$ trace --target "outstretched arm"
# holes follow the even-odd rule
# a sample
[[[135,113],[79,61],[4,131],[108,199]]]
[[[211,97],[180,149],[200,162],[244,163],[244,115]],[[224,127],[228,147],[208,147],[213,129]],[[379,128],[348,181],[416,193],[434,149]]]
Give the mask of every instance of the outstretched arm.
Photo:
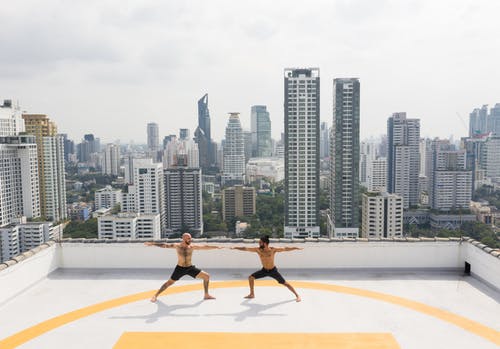
[[[209,250],[218,249],[222,249],[222,247],[218,246],[204,245],[200,245],[202,246],[192,246],[193,249],[198,250]]]
[[[240,251],[257,252],[258,250],[258,248],[241,247],[231,247],[231,249],[240,250]]]
[[[169,244],[165,243],[149,242],[145,242],[144,245],[149,246],[154,246],[162,248],[175,248],[176,246],[176,244],[172,243]]]
[[[272,248],[277,252],[284,252],[296,250],[301,250],[304,248],[292,247],[285,247],[281,248]]]

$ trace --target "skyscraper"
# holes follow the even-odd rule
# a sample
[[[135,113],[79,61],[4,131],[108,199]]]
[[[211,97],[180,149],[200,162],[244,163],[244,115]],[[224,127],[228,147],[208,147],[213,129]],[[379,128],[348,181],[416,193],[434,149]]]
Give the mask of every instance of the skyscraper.
[[[271,131],[271,123],[270,119],[269,114],[265,105],[256,105],[251,107],[251,121],[252,153],[252,157],[270,157],[272,154]]]
[[[37,217],[41,216],[40,203],[39,174],[38,170],[37,149],[34,136],[24,136],[14,136],[0,137],[0,226],[12,223],[14,219],[20,216],[25,216],[29,218]]]
[[[20,107],[13,104],[11,100],[4,100],[2,105],[0,105],[0,136],[10,136],[17,135],[21,132],[25,131],[24,121],[21,114]]]
[[[243,133],[239,117],[239,113],[230,113],[225,133],[225,140],[223,152],[223,172],[222,179],[224,184],[239,184],[243,183],[245,174],[245,161],[244,142]]]
[[[41,114],[23,114],[27,134],[34,135],[37,143],[39,180],[40,188],[40,199],[42,216],[53,221],[58,221],[67,217],[66,202],[65,170],[64,163],[64,140],[63,136],[57,134],[57,125],[45,115]]]
[[[157,123],[152,122],[147,124],[147,143],[149,154],[153,159],[156,162],[158,159],[158,151],[160,150],[159,135],[159,128]]]
[[[201,170],[196,167],[189,167],[186,153],[178,153],[174,156],[175,162],[164,170],[164,205],[166,228],[166,234],[170,234],[176,232],[182,233],[188,231],[197,235],[203,235],[203,222],[202,187]]]
[[[388,194],[385,192],[367,192],[362,195],[362,228],[361,234],[363,238],[387,238],[402,237],[403,233],[403,201],[401,197],[395,194]]]
[[[468,209],[470,203],[472,192],[472,172],[466,168],[466,149],[456,150],[454,145],[450,144],[448,140],[444,140],[434,139],[431,145],[431,153],[429,186],[430,202],[431,208],[436,210],[447,211],[459,209]]]
[[[476,108],[470,113],[469,118],[469,137],[474,137],[474,135],[483,134],[488,132],[487,118],[488,110],[488,105],[484,105],[480,108]]]
[[[359,131],[360,123],[360,84],[358,79],[354,78],[333,79],[333,119],[330,143],[331,170],[330,175],[330,226],[333,230],[333,234],[337,237],[358,237],[360,222],[358,199],[359,191],[359,169],[360,147]]]
[[[120,146],[116,144],[107,144],[104,153],[104,160],[103,173],[110,175],[118,176],[120,168]]]
[[[285,159],[285,222],[284,233],[285,237],[318,237],[320,233],[319,220],[319,147],[320,99],[320,80],[318,68],[308,68],[304,69],[284,69],[284,99]]]
[[[388,120],[388,148],[387,167],[388,173],[387,177],[388,185],[387,189],[389,193],[395,193],[403,197],[403,203],[405,210],[418,204],[419,200],[418,193],[419,186],[420,158],[419,148],[420,136],[420,119],[406,119],[406,113],[401,113],[394,113]]]
[[[320,158],[323,159],[329,157],[330,150],[329,147],[329,130],[328,123],[326,122],[322,122],[320,126]]]
[[[500,136],[500,103],[496,103],[494,107],[490,109],[490,113],[488,119],[488,126],[489,132],[493,132],[492,133],[497,136]]]
[[[211,167],[215,166],[215,151],[214,147],[212,143],[211,134],[210,115],[208,105],[208,94],[205,94],[198,102],[198,126],[195,132],[195,139],[198,144],[199,154],[199,161],[201,169],[205,173],[209,173]]]

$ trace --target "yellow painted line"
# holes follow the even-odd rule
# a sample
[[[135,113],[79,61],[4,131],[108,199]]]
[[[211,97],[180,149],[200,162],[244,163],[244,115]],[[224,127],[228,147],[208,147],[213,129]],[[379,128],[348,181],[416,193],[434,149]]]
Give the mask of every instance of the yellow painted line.
[[[292,281],[294,287],[348,294],[377,300],[401,306],[445,321],[486,339],[500,346],[500,332],[474,321],[456,314],[421,303],[396,296],[362,289],[330,284],[319,283],[315,282]],[[55,317],[23,330],[0,341],[0,348],[14,348],[47,332],[69,323],[93,314],[126,304],[151,298],[155,291],[147,291],[126,296],[95,304]],[[222,281],[210,283],[211,289],[223,288],[248,287],[247,281]],[[166,291],[165,295],[201,290],[201,284],[191,284],[179,286],[173,286]],[[256,286],[268,286],[281,287],[273,280],[258,281]]]
[[[213,349],[228,348],[249,349],[262,348],[285,349],[379,349],[401,349],[392,335],[388,333],[259,333],[189,332],[125,332],[119,339],[113,349],[131,349],[140,348],[157,349],[172,348],[195,349]]]

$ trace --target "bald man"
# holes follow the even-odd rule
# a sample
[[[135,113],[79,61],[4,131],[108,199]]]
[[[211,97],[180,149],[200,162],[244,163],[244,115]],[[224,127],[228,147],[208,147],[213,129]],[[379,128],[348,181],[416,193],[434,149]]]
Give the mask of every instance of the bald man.
[[[169,280],[165,282],[151,299],[151,302],[156,302],[159,295],[183,276],[188,275],[194,278],[203,279],[204,291],[204,299],[216,299],[208,293],[209,281],[210,275],[194,266],[191,261],[192,259],[193,250],[209,250],[222,248],[217,246],[210,246],[206,245],[202,246],[194,246],[191,244],[192,238],[189,233],[184,233],[182,236],[182,243],[173,243],[169,244],[165,243],[145,242],[145,246],[155,246],[163,248],[172,248],[177,250],[178,262]]]

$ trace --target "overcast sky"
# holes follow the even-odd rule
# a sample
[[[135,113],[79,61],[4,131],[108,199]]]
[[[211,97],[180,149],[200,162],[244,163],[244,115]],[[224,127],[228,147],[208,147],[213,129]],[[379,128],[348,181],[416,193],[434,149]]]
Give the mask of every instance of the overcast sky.
[[[208,92],[213,136],[218,142],[223,136],[229,112],[239,111],[244,128],[250,128],[250,106],[256,104],[266,104],[271,115],[273,137],[278,138],[283,129],[283,69],[289,67],[319,67],[321,80],[321,120],[331,123],[333,77],[358,77],[361,84],[361,138],[385,134],[387,117],[394,112],[406,111],[409,117],[421,118],[421,136],[460,137],[468,132],[457,112],[468,125],[468,115],[473,108],[500,103],[500,1],[496,0],[336,1],[234,1],[171,1],[62,1],[2,1],[0,11],[0,98],[17,100],[23,110],[34,113],[44,113],[57,122],[59,131],[78,141],[86,133],[93,133],[105,142],[117,140],[142,142],[146,141],[146,124],[151,121],[159,123],[160,137],[177,132],[180,127],[190,128],[192,135],[197,125],[197,99]]]

